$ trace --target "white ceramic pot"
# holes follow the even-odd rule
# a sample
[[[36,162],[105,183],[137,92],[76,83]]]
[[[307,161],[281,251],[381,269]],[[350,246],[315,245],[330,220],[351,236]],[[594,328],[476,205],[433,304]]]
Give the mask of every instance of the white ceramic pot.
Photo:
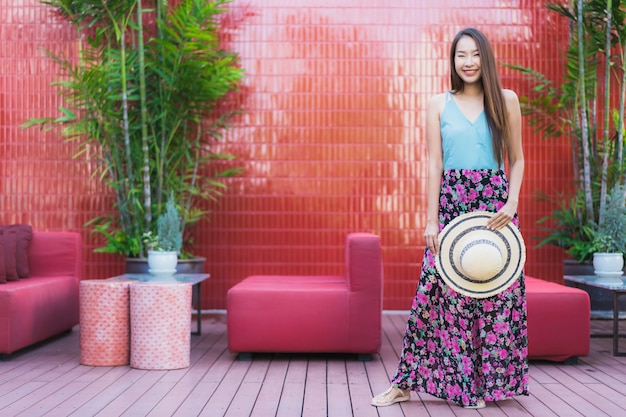
[[[148,251],[148,261],[149,271],[152,275],[159,276],[173,276],[176,272],[176,267],[178,260],[178,254],[174,251]]]
[[[614,277],[622,275],[624,264],[623,253],[594,253],[593,260],[594,271],[597,276]]]

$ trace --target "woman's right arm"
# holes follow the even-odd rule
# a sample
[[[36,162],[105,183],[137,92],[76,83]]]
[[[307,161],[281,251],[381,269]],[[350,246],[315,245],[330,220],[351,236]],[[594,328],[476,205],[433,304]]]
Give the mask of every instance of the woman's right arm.
[[[428,178],[427,213],[426,224],[424,235],[427,247],[436,255],[439,249],[438,235],[440,234],[438,214],[439,210],[440,186],[443,169],[443,158],[442,143],[440,129],[440,115],[443,108],[445,98],[445,94],[439,94],[431,98],[428,103],[427,111],[426,134],[428,149]]]

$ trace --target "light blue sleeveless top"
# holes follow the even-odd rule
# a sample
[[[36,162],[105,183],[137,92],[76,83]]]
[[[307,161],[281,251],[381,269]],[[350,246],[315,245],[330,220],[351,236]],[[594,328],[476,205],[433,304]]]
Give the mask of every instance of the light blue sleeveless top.
[[[442,141],[443,159],[443,169],[504,169],[498,165],[493,155],[492,136],[483,110],[475,121],[471,122],[461,111],[454,100],[451,93],[447,91],[445,105],[440,118],[440,125]]]

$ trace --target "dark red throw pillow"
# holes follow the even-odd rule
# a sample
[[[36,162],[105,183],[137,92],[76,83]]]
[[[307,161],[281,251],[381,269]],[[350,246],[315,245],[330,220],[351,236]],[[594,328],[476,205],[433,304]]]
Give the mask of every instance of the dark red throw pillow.
[[[3,226],[1,229],[4,248],[4,259],[6,278],[7,281],[15,281],[19,280],[17,272],[16,258],[17,236],[17,229],[7,226]]]
[[[5,283],[7,282],[6,277],[4,258],[4,244],[2,231],[0,228],[0,284]]]
[[[32,237],[32,226],[25,224],[16,224],[9,227],[17,230],[16,253],[16,265],[17,273],[19,278],[25,278],[30,276],[29,265],[29,248]]]

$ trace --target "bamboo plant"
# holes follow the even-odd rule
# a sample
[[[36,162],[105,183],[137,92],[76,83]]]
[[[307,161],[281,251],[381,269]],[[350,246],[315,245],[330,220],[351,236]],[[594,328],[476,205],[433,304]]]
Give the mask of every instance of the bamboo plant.
[[[166,199],[172,192],[182,214],[181,229],[207,215],[198,202],[219,197],[225,187],[221,179],[240,173],[228,164],[214,164],[216,160],[231,160],[235,156],[214,151],[214,145],[237,110],[220,105],[228,93],[239,89],[243,74],[236,53],[223,47],[220,42],[220,15],[231,0],[181,0],[170,4],[165,0],[49,0],[41,2],[54,8],[61,19],[73,24],[80,39],[77,60],[50,54],[62,70],[63,79],[56,83],[66,103],[60,108],[61,116],[32,119],[23,126],[61,127],[62,134],[78,146],[78,154],[89,160],[98,159],[100,168],[97,173],[115,192],[115,210],[109,215],[97,217],[87,224],[106,237],[106,245],[98,250],[133,257],[146,256],[142,236],[146,233],[156,233],[156,220],[165,208]]]
[[[573,176],[575,185],[573,194],[559,193],[554,199],[542,193],[541,198],[552,201],[556,206],[552,213],[540,220],[548,234],[538,245],[552,244],[563,249],[575,259],[582,262],[590,259],[594,251],[593,232],[604,223],[603,215],[607,199],[607,190],[611,190],[615,184],[626,184],[623,149],[624,141],[624,105],[626,94],[626,74],[624,70],[626,59],[626,12],[620,0],[573,0],[567,3],[548,3],[547,7],[567,21],[570,29],[569,44],[566,52],[563,80],[559,83],[530,68],[510,65],[528,76],[532,85],[531,93],[520,97],[523,114],[529,117],[530,124],[547,138],[569,137],[572,151]]]

